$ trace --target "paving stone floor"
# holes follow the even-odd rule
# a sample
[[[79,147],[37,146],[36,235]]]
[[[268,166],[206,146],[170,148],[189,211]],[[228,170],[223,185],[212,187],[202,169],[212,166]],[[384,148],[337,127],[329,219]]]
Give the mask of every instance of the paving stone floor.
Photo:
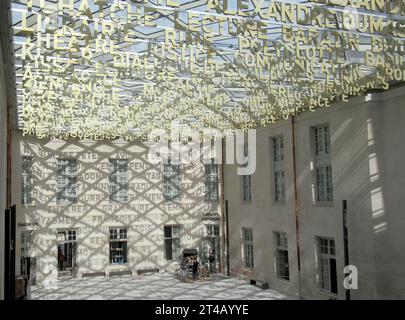
[[[159,274],[154,274],[138,276],[121,276],[62,279],[53,284],[31,286],[30,299],[35,300],[116,300],[114,299],[122,300],[155,299],[170,300],[185,299],[197,300],[212,299],[216,300],[227,299],[256,299],[276,300],[295,299],[294,297],[286,295],[272,289],[262,289],[256,286],[250,285],[248,281],[234,278],[229,278],[218,276],[211,280],[190,281],[185,283],[181,282],[176,274],[170,273],[163,273]]]

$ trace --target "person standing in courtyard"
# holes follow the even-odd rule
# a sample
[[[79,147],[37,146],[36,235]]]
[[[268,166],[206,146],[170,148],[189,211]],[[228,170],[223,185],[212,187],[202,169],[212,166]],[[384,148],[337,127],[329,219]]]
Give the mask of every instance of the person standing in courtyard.
[[[197,280],[198,276],[198,267],[199,263],[197,259],[197,256],[194,256],[193,261],[192,267],[193,273],[193,280]]]
[[[186,282],[187,274],[188,261],[188,257],[184,257],[182,261],[180,266],[181,272],[181,277],[183,282]]]
[[[210,250],[209,257],[208,256],[209,264],[210,272],[211,274],[215,273],[215,250],[211,249],[213,250]]]

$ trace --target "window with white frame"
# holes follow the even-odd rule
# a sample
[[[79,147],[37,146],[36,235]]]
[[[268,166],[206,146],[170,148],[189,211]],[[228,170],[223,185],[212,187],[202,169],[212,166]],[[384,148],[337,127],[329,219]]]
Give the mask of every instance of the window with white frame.
[[[330,293],[336,294],[338,293],[337,282],[336,253],[335,248],[335,239],[329,238],[317,237],[318,252],[319,262],[320,284],[321,289]]]
[[[284,280],[289,280],[289,269],[288,248],[287,233],[283,232],[274,232],[275,243],[276,255],[276,269],[277,277]]]
[[[127,263],[127,239],[128,237],[127,232],[127,228],[110,228],[110,264],[122,264]]]
[[[109,197],[110,201],[118,202],[120,203],[124,203],[128,201],[128,159],[109,159]]]
[[[283,136],[280,136],[272,138],[273,146],[273,167],[274,185],[273,183],[274,189],[273,198],[275,202],[284,202],[286,194],[285,187],[285,182],[284,159],[284,145]]]
[[[252,229],[248,228],[242,228],[243,251],[244,266],[248,268],[253,269],[254,267],[254,261],[253,240],[253,236]]]
[[[242,187],[243,197],[243,201],[251,201],[252,197],[251,186],[251,175],[242,175]],[[248,145],[249,144],[245,143],[244,148],[244,156],[245,158],[249,156],[248,151]],[[248,166],[248,162],[247,161],[244,165],[243,163],[243,167],[247,167]]]
[[[313,129],[314,153],[315,173],[315,201],[318,202],[333,201],[332,171],[330,149],[329,126],[319,126],[314,128]]]
[[[206,227],[207,232],[207,236],[218,237],[220,234],[219,225],[215,224],[207,224]]]
[[[172,225],[170,226],[164,226],[164,234],[165,252],[165,256],[166,260],[171,260],[175,259],[180,256],[180,226],[178,225]]]
[[[204,164],[205,174],[205,196],[206,200],[213,201],[218,201],[219,196],[218,193],[218,164],[214,163],[214,159],[211,159],[211,163],[209,164]]]
[[[167,164],[163,164],[163,192],[165,200],[173,200],[180,197],[181,180],[180,173],[180,165],[172,163],[170,159],[169,159]]]
[[[76,202],[77,196],[76,192],[77,174],[77,159],[57,159],[57,202]]]
[[[75,230],[61,230],[59,231],[58,232],[58,241],[76,241],[76,237],[77,231]]]
[[[31,204],[32,202],[32,186],[33,174],[32,170],[33,162],[33,158],[28,156],[23,156],[22,159],[22,173],[21,178],[22,194],[21,192],[22,198],[22,204],[24,205]]]

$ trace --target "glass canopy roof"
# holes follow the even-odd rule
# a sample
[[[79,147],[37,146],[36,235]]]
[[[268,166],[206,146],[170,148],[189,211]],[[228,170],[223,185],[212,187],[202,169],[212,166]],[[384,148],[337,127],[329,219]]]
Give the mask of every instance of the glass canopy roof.
[[[333,102],[360,95],[372,89],[388,89],[390,83],[404,80],[405,7],[402,1],[371,0],[367,1],[334,0],[302,1],[234,0],[31,0],[13,0],[12,10],[18,106],[18,123],[23,132],[41,137],[109,139],[120,137],[131,140],[154,134],[208,130],[219,135],[270,124],[290,116],[328,106]]]

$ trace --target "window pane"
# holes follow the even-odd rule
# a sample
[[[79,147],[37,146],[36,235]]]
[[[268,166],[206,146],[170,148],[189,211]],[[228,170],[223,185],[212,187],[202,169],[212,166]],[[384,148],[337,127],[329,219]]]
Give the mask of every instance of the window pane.
[[[110,263],[115,264],[120,264],[127,263],[127,242],[125,241],[112,241],[114,242],[110,242]]]
[[[172,260],[172,239],[165,239],[165,254],[166,260]]]
[[[173,239],[172,242],[172,257],[175,258],[179,257],[180,255],[180,239]]]
[[[164,229],[164,236],[167,238],[172,237],[172,227],[170,226],[165,226]]]
[[[321,258],[321,288],[329,291],[330,289],[330,280],[329,263],[329,259],[325,258]]]
[[[118,229],[110,229],[110,239],[115,240],[113,239],[118,239]]]
[[[180,175],[180,166],[178,165],[172,164],[169,162],[168,164],[164,164],[163,167],[163,190],[164,196],[166,200],[172,200],[179,197],[180,195],[181,180]]]
[[[173,226],[172,229],[172,237],[179,237],[180,235],[180,227],[178,226]]]
[[[250,201],[251,199],[251,175],[244,175],[243,177],[242,175],[243,191],[243,200],[246,201]]]
[[[114,201],[123,203],[128,201],[128,159],[109,159],[109,195],[110,201]]]
[[[210,163],[212,164],[206,164],[204,165],[205,171],[205,196],[207,200],[213,201],[217,201],[218,199],[218,165],[214,163]]]
[[[286,250],[278,250],[278,263],[279,277],[286,280],[289,280],[289,270],[288,251]]]
[[[65,201],[76,202],[76,183],[77,167],[77,163],[76,159],[57,159],[57,178],[56,176],[57,184],[57,200],[61,201]]]
[[[127,239],[127,229],[120,229],[120,237],[118,238],[123,239]]]
[[[273,138],[273,161],[276,162],[284,160],[284,149],[283,140],[283,136],[281,136]]]

